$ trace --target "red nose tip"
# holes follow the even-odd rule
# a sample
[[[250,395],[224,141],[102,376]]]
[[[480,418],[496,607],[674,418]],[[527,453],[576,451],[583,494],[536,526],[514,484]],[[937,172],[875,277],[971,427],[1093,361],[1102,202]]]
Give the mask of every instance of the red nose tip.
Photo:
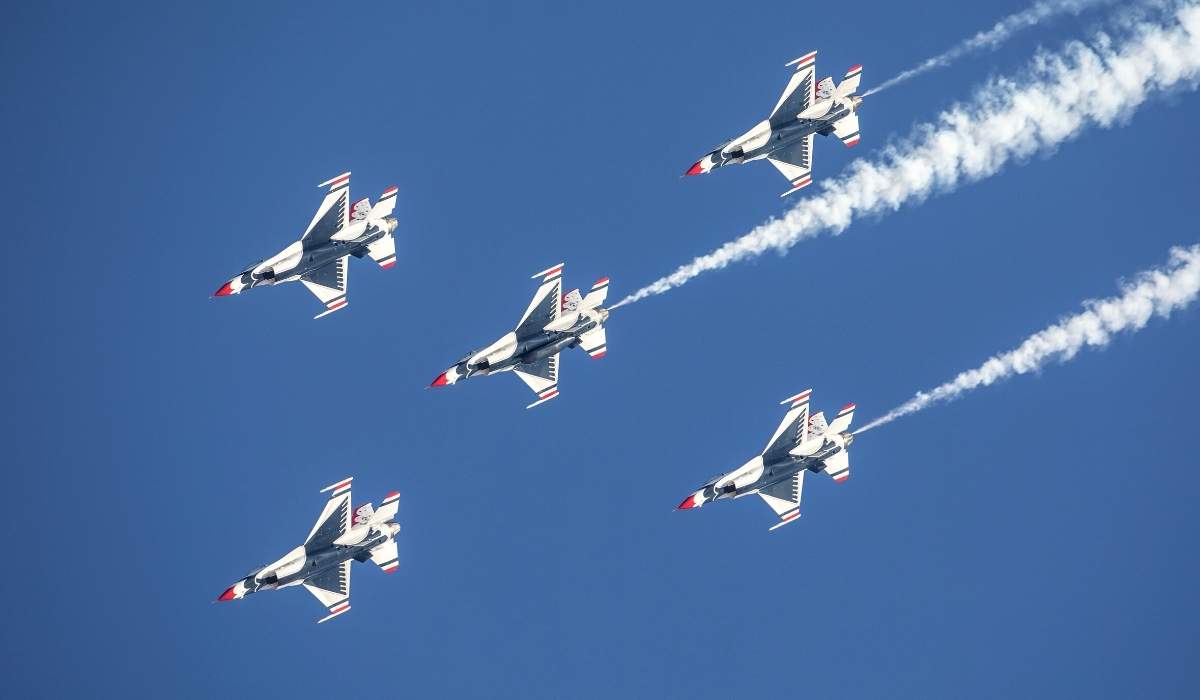
[[[225,296],[233,294],[231,282],[227,282],[219,289],[215,292],[214,296]]]
[[[685,176],[692,176],[697,175],[705,173],[702,166],[702,161],[698,161],[694,164],[693,164],[685,174]]]
[[[444,372],[437,377],[431,384],[430,387],[437,387],[444,386],[448,384],[447,374]]]
[[[217,601],[227,601],[235,599],[235,590],[232,586],[227,589],[218,597]]]
[[[694,494],[687,497],[684,501],[680,503],[677,509],[690,509],[695,507],[695,498]]]

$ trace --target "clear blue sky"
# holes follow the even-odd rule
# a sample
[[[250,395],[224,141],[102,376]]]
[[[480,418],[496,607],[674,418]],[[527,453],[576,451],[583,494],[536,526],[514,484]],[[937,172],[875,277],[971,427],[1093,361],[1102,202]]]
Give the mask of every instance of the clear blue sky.
[[[782,210],[783,178],[763,164],[682,180],[678,174],[713,145],[746,129],[775,103],[791,59],[817,48],[822,75],[862,62],[868,87],[1024,6],[1019,0],[977,6],[944,0],[831,8],[802,3],[496,4],[163,4],[27,3],[8,8],[0,44],[8,252],[4,443],[9,491],[2,674],[11,697],[708,697],[1193,697],[1200,689],[1195,424],[1200,311],[1193,309],[1112,346],[869,433],[854,445],[849,483],[811,482],[800,523],[769,534],[772,514],[754,498],[680,514],[671,508],[704,478],[739,465],[763,446],[780,417],[779,400],[812,385],[817,409],[858,402],[860,422],[1018,342],[1089,297],[1113,294],[1117,278],[1165,261],[1169,245],[1196,243],[1199,96],[1189,91],[1150,103],[1127,126],[1084,134],[1051,156],[831,237],[706,276],[679,290],[613,313],[607,358],[565,357],[559,399],[527,413],[528,392],[513,377],[485,378],[435,393],[423,387],[455,358],[509,328],[535,288],[528,275],[564,259],[569,286],[609,275],[618,297]],[[296,238],[322,197],[317,183],[349,169],[359,196],[398,184],[399,264],[388,272],[354,261],[349,309],[314,323],[315,300],[297,286],[208,299],[227,277]],[[209,602],[244,571],[299,543],[322,506],[321,486],[353,474],[358,501],[401,490],[400,572],[355,567],[352,613],[318,628],[321,607],[295,589],[216,606]],[[1031,31],[1005,47],[884,93],[863,107],[863,142],[852,151],[825,139],[816,150],[818,182],[929,117],[991,74],[1016,71],[1037,47],[1084,34],[1100,12]]]

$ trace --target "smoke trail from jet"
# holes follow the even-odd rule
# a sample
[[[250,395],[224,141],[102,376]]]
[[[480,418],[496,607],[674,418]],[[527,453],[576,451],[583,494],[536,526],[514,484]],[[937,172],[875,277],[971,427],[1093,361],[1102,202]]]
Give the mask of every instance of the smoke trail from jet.
[[[886,147],[878,159],[853,161],[845,175],[827,181],[821,194],[805,198],[778,218],[773,218],[622,299],[612,309],[669,291],[702,274],[773,250],[784,253],[799,242],[825,233],[840,234],[859,216],[878,215],[999,173],[1009,163],[1050,151],[1088,126],[1110,127],[1127,118],[1150,97],[1174,88],[1194,88],[1200,73],[1200,9],[1193,0],[1176,6],[1165,25],[1139,21],[1131,25],[1119,42],[1102,33],[1088,43],[1072,42],[1059,52],[1039,54],[1021,77],[993,80],[980,89],[970,102],[947,109],[934,122],[917,127],[909,138]]]
[[[858,429],[855,433],[862,433],[934,405],[954,400],[969,392],[1015,375],[1025,374],[1038,370],[1051,361],[1066,362],[1086,347],[1104,348],[1118,333],[1140,331],[1154,316],[1166,318],[1174,311],[1190,305],[1200,294],[1200,244],[1185,248],[1172,248],[1167,266],[1142,272],[1133,281],[1125,283],[1119,296],[1083,302],[1084,311],[1066,318],[1032,335],[1013,350],[993,356],[978,367],[961,373],[950,381],[927,392],[918,392],[912,399]]]
[[[994,49],[1022,30],[1064,14],[1078,15],[1085,10],[1110,0],[1043,0],[1022,11],[1003,18],[989,29],[978,33],[941,54],[933,57],[883,82],[864,93],[864,97],[875,94],[932,70],[946,66],[965,55],[979,51]]]

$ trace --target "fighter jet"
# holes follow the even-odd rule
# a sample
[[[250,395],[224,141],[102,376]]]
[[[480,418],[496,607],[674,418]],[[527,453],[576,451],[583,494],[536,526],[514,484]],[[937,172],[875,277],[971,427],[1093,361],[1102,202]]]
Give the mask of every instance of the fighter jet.
[[[768,117],[744,134],[721,145],[695,163],[684,175],[690,176],[707,173],[721,166],[746,162],[765,158],[791,182],[792,188],[780,196],[786,196],[811,184],[812,153],[815,134],[827,135],[834,134],[850,148],[860,140],[857,110],[864,98],[855,95],[861,79],[862,65],[855,65],[848,70],[841,83],[835,87],[831,76],[815,82],[815,51],[787,64],[796,68],[777,104]]]
[[[840,483],[849,477],[848,447],[853,441],[853,435],[848,432],[855,406],[849,403],[841,409],[833,421],[827,424],[823,412],[809,416],[810,389],[781,402],[791,406],[763,452],[736,470],[710,480],[679,504],[678,509],[700,508],[707,502],[758,494],[780,519],[770,530],[774,530],[798,518],[804,477],[807,472],[824,472]]]
[[[348,256],[360,258],[367,255],[386,270],[396,263],[394,232],[398,221],[390,216],[395,206],[397,188],[393,186],[384,191],[373,207],[366,197],[349,206],[349,191],[350,171],[318,185],[329,190],[301,239],[293,243],[274,256],[249,266],[217,290],[214,296],[229,296],[254,287],[300,281],[326,306],[326,310],[313,318],[320,318],[347,306]]]
[[[542,278],[542,283],[514,330],[507,333],[488,346],[468,354],[432,382],[431,387],[451,385],[466,378],[512,371],[537,395],[538,399],[526,407],[532,408],[558,396],[559,354],[564,349],[579,346],[593,358],[598,359],[606,355],[606,337],[604,325],[610,312],[601,306],[606,299],[609,281],[607,277],[597,281],[585,297],[576,289],[565,295],[561,294],[563,263],[533,275],[532,279]]]
[[[216,600],[221,601],[240,599],[255,592],[301,585],[316,597],[329,614],[317,621],[321,623],[349,611],[351,561],[372,561],[386,573],[391,573],[399,567],[395,537],[401,528],[394,520],[398,511],[399,492],[393,492],[386,495],[377,511],[368,503],[351,512],[351,477],[322,489],[322,493],[331,492],[324,509],[303,544],[295,548],[273,563],[257,568],[223,592]]]

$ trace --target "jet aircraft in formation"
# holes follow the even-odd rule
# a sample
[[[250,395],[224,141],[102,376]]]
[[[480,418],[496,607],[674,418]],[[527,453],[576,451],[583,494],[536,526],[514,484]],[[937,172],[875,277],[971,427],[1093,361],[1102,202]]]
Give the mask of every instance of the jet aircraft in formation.
[[[350,256],[360,258],[367,255],[385,269],[392,267],[396,261],[394,233],[398,222],[391,215],[395,205],[397,190],[394,186],[384,192],[373,207],[367,197],[349,205],[350,171],[318,185],[329,190],[302,237],[275,255],[249,266],[215,292],[215,296],[229,296],[254,287],[300,281],[327,307],[316,319],[347,306],[348,261]]]
[[[317,622],[323,622],[349,611],[351,563],[372,561],[388,574],[399,567],[396,537],[401,528],[394,520],[398,512],[399,492],[392,492],[385,497],[376,511],[369,502],[351,512],[351,477],[323,489],[321,493],[330,492],[330,497],[304,543],[274,562],[254,570],[223,592],[216,600],[225,601],[239,599],[256,592],[301,585],[316,597],[329,613]]]
[[[790,408],[763,451],[739,468],[710,480],[679,504],[678,509],[700,508],[707,502],[758,494],[780,519],[770,530],[774,530],[798,518],[804,479],[806,472],[824,472],[840,483],[849,477],[848,448],[855,438],[849,431],[855,408],[854,404],[846,404],[828,425],[823,413],[809,414],[810,389],[781,402]]]
[[[792,188],[780,196],[786,196],[811,184],[814,135],[834,134],[848,146],[854,146],[860,139],[857,111],[864,98],[855,95],[861,79],[862,67],[858,64],[848,70],[841,83],[835,87],[831,76],[815,81],[815,51],[786,65],[796,67],[782,95],[768,117],[742,135],[719,146],[692,165],[685,174],[689,176],[704,174],[722,166],[747,162],[765,158],[791,182]]]
[[[558,396],[560,351],[579,346],[592,357],[597,359],[606,355],[606,337],[604,325],[610,312],[601,306],[606,299],[609,282],[608,277],[598,280],[585,297],[577,289],[562,295],[563,262],[555,266],[534,275],[533,279],[542,278],[542,282],[515,328],[484,348],[467,354],[457,363],[436,377],[430,386],[437,387],[452,385],[466,378],[512,371],[537,395],[537,399],[526,407],[531,408]]]

